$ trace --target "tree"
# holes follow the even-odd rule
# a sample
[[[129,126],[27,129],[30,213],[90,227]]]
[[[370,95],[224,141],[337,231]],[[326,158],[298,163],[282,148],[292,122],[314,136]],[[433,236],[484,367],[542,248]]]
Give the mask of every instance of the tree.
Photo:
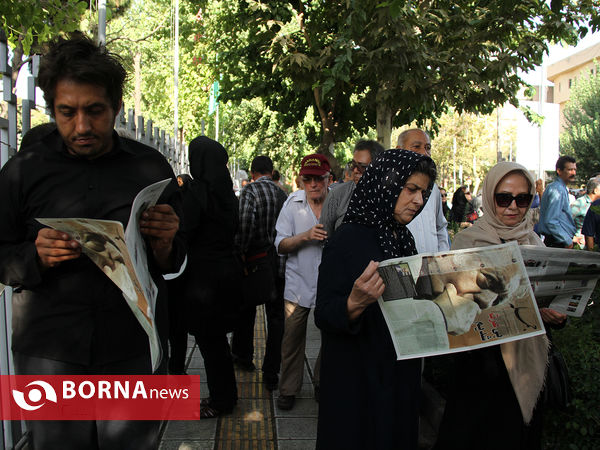
[[[333,143],[350,136],[350,127],[365,131],[368,126],[377,127],[379,140],[389,146],[391,127],[414,122],[419,126],[429,120],[432,129],[437,129],[437,119],[450,105],[457,111],[488,113],[508,100],[516,104],[516,93],[523,83],[515,73],[517,69],[527,70],[541,62],[548,41],[561,39],[572,43],[588,30],[581,23],[593,14],[592,29],[598,26],[594,2],[553,2],[551,6],[540,0],[498,2],[444,1],[430,2],[365,0],[323,1],[274,1],[240,0],[236,2],[208,2],[207,36],[222,55],[214,70],[223,75],[223,98],[238,102],[245,98],[261,97],[272,110],[282,113],[287,123],[300,120],[312,105],[322,125],[319,151],[325,152]]]
[[[86,30],[88,25],[90,25],[89,31],[97,31],[97,25],[95,21],[91,21],[89,15],[91,11],[88,1],[78,0],[8,0],[8,5],[3,5],[0,12],[2,20],[2,28],[13,51],[13,57],[11,62],[13,82],[15,86],[18,73],[23,64],[27,63],[28,59],[22,57],[41,52],[43,44],[60,35],[77,30]],[[115,0],[108,5],[108,16],[118,14],[128,6],[129,0]],[[89,23],[82,26],[82,20],[87,17]]]
[[[583,180],[588,179],[600,172],[600,73],[600,64],[596,63],[593,75],[579,77],[571,91],[571,97],[565,108],[564,114],[566,125],[565,130],[561,135],[561,153],[573,155],[577,159],[578,178]]]

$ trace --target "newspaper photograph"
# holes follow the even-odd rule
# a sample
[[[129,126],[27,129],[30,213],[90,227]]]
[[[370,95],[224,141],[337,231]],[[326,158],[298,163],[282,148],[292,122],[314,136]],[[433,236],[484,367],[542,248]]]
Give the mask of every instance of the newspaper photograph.
[[[548,307],[566,315],[577,317],[581,317],[585,311],[600,275],[600,253],[596,252],[533,246],[520,246],[521,252],[527,273],[537,302],[540,307]]]
[[[382,261],[378,270],[386,286],[383,295],[378,300],[393,341],[398,360],[465,351],[544,334],[545,331],[518,246],[515,242],[493,246],[420,255]]]
[[[82,218],[37,218],[39,223],[68,234],[81,245],[83,253],[89,257],[119,288],[136,318],[148,335],[153,369],[157,368],[161,359],[161,348],[155,324],[154,313],[158,291],[148,269],[145,242],[139,229],[139,220],[143,211],[154,205],[170,180],[166,179],[144,188],[135,198],[126,230],[124,230],[121,223],[117,221]]]

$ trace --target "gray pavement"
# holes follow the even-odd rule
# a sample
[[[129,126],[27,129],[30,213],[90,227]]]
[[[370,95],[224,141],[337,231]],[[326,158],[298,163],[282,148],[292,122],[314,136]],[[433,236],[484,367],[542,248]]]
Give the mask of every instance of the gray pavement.
[[[265,389],[261,381],[262,371],[246,372],[236,369],[236,375],[238,383],[238,404],[232,413],[216,419],[207,419],[196,421],[171,421],[164,424],[160,450],[198,450],[237,449],[302,450],[314,449],[316,436],[318,404],[315,400],[312,379],[313,369],[320,347],[320,333],[314,324],[314,319],[311,312],[308,324],[304,379],[302,389],[292,410],[284,411],[278,409],[276,403],[278,391],[270,392]],[[201,394],[203,398],[209,395],[205,379],[204,362],[191,336],[188,342],[188,363],[187,373],[201,375]],[[257,308],[257,317],[255,331],[255,364],[259,369],[264,355],[265,332],[265,317],[263,308]]]

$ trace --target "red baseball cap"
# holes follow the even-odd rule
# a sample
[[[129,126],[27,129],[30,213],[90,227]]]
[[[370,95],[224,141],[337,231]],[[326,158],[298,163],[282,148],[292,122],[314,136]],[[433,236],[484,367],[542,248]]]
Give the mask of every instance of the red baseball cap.
[[[331,168],[328,160],[326,156],[322,154],[309,154],[302,159],[301,166],[299,174],[300,176],[309,175],[314,175],[321,176],[326,174],[330,172]]]

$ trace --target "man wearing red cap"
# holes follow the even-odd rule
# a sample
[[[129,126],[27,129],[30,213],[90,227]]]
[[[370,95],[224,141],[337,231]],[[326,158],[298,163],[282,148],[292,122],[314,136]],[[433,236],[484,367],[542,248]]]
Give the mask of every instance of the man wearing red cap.
[[[327,238],[327,234],[319,220],[331,179],[329,162],[323,154],[311,154],[304,157],[301,163],[300,176],[305,188],[290,195],[283,206],[276,224],[277,236],[275,240],[275,246],[280,254],[287,255],[284,298],[285,302],[285,316],[284,335],[282,345],[282,367],[279,387],[280,393],[277,404],[280,409],[288,410],[292,408],[302,385],[307,322],[310,311],[315,305],[317,280],[323,242]],[[315,380],[318,379],[318,359],[315,368]]]

